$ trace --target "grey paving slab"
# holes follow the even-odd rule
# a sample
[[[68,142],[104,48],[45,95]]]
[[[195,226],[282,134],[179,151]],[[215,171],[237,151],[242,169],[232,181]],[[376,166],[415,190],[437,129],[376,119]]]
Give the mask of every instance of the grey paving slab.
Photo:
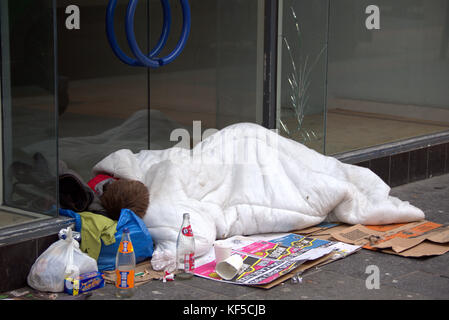
[[[186,299],[193,300],[216,299],[229,299],[229,297],[211,292],[191,285],[191,281],[195,281],[193,280],[163,282],[159,280],[153,280],[135,288],[135,292],[132,299],[137,300],[182,300]],[[89,299],[92,300],[119,300],[115,295],[115,287],[111,284],[107,284],[104,288],[94,291],[92,295]]]
[[[243,295],[247,294],[256,290],[262,290],[258,288],[254,288],[247,286],[238,285],[220,282],[206,279],[198,277],[194,277],[193,279],[186,281],[186,284],[193,288],[206,290],[213,294],[218,294],[226,296],[230,299],[235,299]]]
[[[416,259],[412,262],[417,270],[425,272],[430,273],[444,277],[449,278],[449,259],[448,254],[433,257]]]
[[[428,179],[400,186],[392,189],[390,194],[404,200],[408,201],[412,204],[422,209],[426,215],[426,219],[432,221],[439,223],[449,223],[449,175],[445,175],[439,176]]]
[[[269,290],[265,292],[254,292],[239,298],[242,299],[255,299],[286,300],[308,300],[312,299],[317,300],[380,300],[403,299],[431,299],[421,294],[404,290],[392,286],[380,285],[378,289],[368,289],[364,279],[360,279],[340,274],[332,271],[321,270],[304,275],[303,280],[301,284],[294,284],[288,282],[275,288],[278,290]]]
[[[367,275],[367,268],[372,265],[379,268],[381,282],[386,281],[390,278],[398,278],[417,271],[421,271],[444,276],[448,271],[448,267],[449,259],[445,256],[434,257],[423,259],[409,258],[377,252],[373,252],[368,250],[362,250],[341,260],[336,261],[323,267],[323,269],[361,279],[366,279]]]
[[[396,288],[424,295],[436,300],[441,299],[445,300],[449,299],[449,278],[442,277],[434,274],[418,271],[416,271],[402,276],[392,280],[390,285]]]

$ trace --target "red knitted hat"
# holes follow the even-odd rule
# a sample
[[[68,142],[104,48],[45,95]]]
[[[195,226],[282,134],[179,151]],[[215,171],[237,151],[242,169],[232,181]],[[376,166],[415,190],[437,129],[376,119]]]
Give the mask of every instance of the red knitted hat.
[[[99,195],[101,196],[103,192],[103,188],[105,184],[112,182],[118,179],[105,174],[99,174],[93,178],[88,182],[88,186],[95,192]]]

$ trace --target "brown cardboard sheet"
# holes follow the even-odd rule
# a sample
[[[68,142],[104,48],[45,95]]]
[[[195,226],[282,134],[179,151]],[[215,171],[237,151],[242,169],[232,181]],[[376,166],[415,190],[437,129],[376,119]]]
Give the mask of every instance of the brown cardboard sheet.
[[[364,249],[374,250],[409,257],[420,257],[425,256],[440,255],[449,251],[449,226],[447,226],[429,221],[424,220],[420,221],[402,224],[398,224],[379,226],[372,226],[356,225],[344,228],[343,230],[339,229],[330,229],[331,237],[339,241],[358,245],[362,245]]]

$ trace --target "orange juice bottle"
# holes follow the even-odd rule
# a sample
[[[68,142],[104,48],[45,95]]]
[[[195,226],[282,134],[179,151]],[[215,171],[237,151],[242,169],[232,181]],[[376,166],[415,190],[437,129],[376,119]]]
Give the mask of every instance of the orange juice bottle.
[[[134,292],[135,262],[135,255],[133,247],[131,240],[130,233],[128,228],[124,228],[119,248],[117,252],[116,259],[116,296],[120,298],[129,298],[133,296]]]

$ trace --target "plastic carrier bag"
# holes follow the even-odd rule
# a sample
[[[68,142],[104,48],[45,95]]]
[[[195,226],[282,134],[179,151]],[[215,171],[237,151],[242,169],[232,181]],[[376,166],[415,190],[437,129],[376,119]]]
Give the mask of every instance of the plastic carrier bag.
[[[101,271],[115,270],[115,261],[124,227],[129,229],[137,264],[147,259],[152,257],[153,251],[153,240],[143,220],[132,211],[128,209],[122,209],[117,224],[115,236],[115,243],[106,246],[101,240],[101,250],[97,260],[98,270]],[[82,232],[82,223],[80,215],[72,210],[60,209],[59,211],[61,215],[67,216],[75,218],[75,231]]]
[[[79,248],[79,243],[73,239],[71,228],[69,226],[65,239],[61,239],[52,244],[49,248],[40,255],[32,266],[27,278],[28,285],[36,290],[48,292],[64,292],[64,279],[67,277],[74,277],[87,272],[98,271],[96,260],[83,253]]]
[[[139,263],[147,259],[152,257],[153,251],[153,240],[143,220],[137,216],[134,212],[128,209],[122,209],[120,215],[117,225],[117,231],[115,235],[115,243],[107,246],[102,243],[102,245],[99,257],[97,261],[99,270],[102,271],[111,270],[115,270],[116,255],[120,244],[124,228],[129,228],[131,239],[136,259],[136,263]]]

